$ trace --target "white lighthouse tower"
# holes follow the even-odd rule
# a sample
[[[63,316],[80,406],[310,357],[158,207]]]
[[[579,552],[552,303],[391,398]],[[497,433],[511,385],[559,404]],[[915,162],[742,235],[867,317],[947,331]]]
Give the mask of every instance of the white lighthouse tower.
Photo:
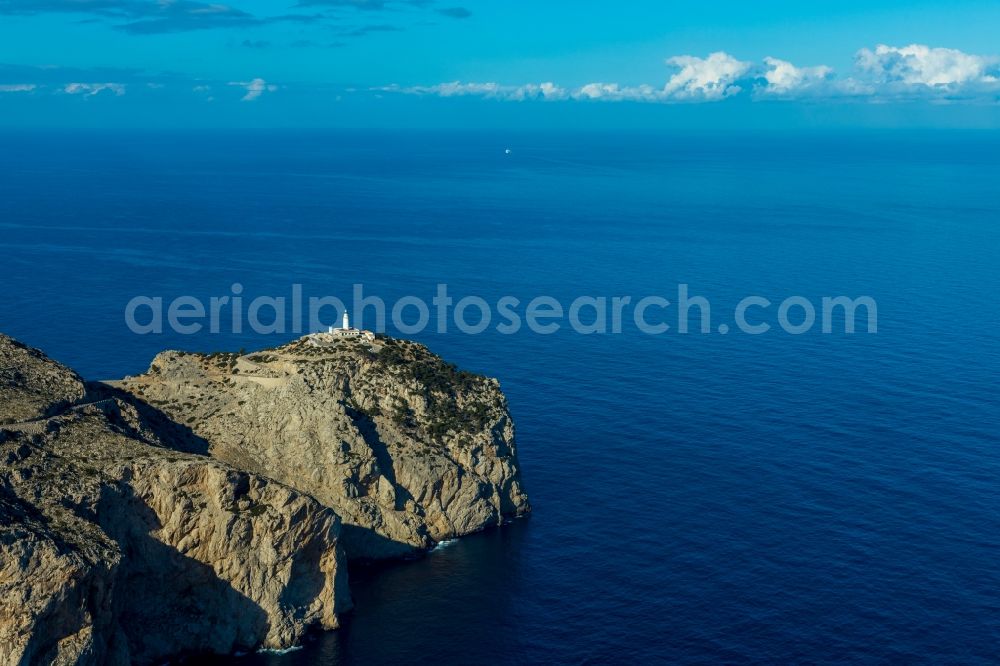
[[[342,319],[342,326],[338,328],[334,326],[329,326],[327,334],[319,333],[309,336],[313,344],[322,344],[323,341],[332,342],[337,339],[346,338],[359,338],[367,342],[375,342],[376,338],[374,332],[351,328],[349,315],[345,308]]]
[[[345,308],[342,319],[342,327],[339,329],[331,325],[328,330],[329,334],[333,335],[342,336],[346,334],[351,330],[348,313]]]

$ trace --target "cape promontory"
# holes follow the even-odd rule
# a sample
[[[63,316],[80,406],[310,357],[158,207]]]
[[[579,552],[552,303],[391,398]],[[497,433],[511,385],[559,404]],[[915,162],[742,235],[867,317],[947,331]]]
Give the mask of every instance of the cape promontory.
[[[322,344],[309,337],[252,354],[162,352],[146,373],[119,381],[89,383],[38,351],[0,334],[0,663],[150,664],[184,653],[215,653],[294,646],[311,627],[334,629],[351,604],[345,559],[384,559],[418,553],[440,540],[477,531],[529,511],[521,483],[510,416],[497,381],[461,371],[414,342],[348,339]]]
[[[497,380],[463,372],[416,343],[383,337],[371,342],[356,338],[333,338],[319,343],[316,336],[302,338],[286,345],[247,355],[164,352],[157,356],[146,373],[115,385],[188,427],[210,456],[240,468],[264,474],[310,495],[336,511],[343,520],[342,539],[349,558],[379,559],[410,554],[445,539],[474,532],[527,512],[529,507],[517,464],[513,424]]]

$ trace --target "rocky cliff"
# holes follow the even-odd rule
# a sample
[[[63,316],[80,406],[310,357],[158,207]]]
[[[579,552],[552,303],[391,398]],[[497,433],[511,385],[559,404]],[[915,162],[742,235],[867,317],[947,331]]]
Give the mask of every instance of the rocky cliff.
[[[118,383],[119,388],[190,428],[211,456],[240,468],[263,474],[308,494],[334,510],[343,518],[343,543],[349,557],[375,559],[408,555],[444,539],[478,531],[530,510],[521,482],[514,442],[514,428],[497,380],[462,372],[414,342],[382,338],[371,344],[358,339],[317,336],[249,355],[164,352],[155,358],[147,373]]]
[[[167,448],[159,432],[131,405],[114,399],[67,409],[85,395],[84,383],[70,371],[5,336],[0,336],[0,418],[7,422],[0,435],[0,664],[141,664],[162,662],[164,657],[189,651],[222,653],[258,647],[290,647],[312,626],[334,628],[350,603],[336,513],[311,498],[274,481],[208,458]]]
[[[290,647],[312,627],[335,628],[349,603],[345,557],[379,559],[413,554],[441,540],[483,529],[529,511],[517,464],[513,425],[497,381],[460,371],[417,344],[395,340],[305,338],[281,347],[247,355],[163,352],[143,375],[94,385],[39,352],[0,334],[0,642],[1,664],[150,664],[176,654]]]

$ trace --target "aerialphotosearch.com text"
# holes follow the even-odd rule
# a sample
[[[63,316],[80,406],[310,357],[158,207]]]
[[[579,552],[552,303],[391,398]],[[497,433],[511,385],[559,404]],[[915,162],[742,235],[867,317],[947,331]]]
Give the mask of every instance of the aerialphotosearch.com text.
[[[226,294],[204,298],[183,295],[168,299],[161,296],[138,295],[125,304],[125,325],[135,334],[159,334],[167,330],[180,334],[255,332],[264,335],[316,333],[339,325],[346,311],[358,327],[365,325],[378,334],[386,331],[389,323],[394,331],[407,336],[424,332],[478,334],[491,330],[507,335],[526,332],[547,336],[566,329],[579,334],[617,334],[636,331],[646,335],[681,334],[742,334],[759,335],[775,331],[797,336],[813,331],[829,334],[878,333],[878,316],[876,300],[869,296],[828,296],[814,299],[792,295],[777,300],[758,295],[745,296],[720,319],[707,296],[693,294],[687,283],[678,284],[671,295],[582,295],[570,300],[541,295],[528,299],[508,295],[490,300],[474,295],[452,297],[447,284],[437,284],[434,296],[407,295],[390,301],[366,292],[363,284],[354,284],[350,303],[338,297],[306,295],[301,284],[293,284],[287,294],[250,296],[240,283],[233,283]]]

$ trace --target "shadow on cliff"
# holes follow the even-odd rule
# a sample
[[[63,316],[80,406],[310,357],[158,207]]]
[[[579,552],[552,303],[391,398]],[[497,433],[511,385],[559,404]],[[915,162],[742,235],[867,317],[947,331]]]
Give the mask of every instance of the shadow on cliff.
[[[370,528],[346,523],[342,523],[340,533],[343,546],[349,562],[364,564],[385,560],[414,560],[422,557],[428,552],[426,548],[419,548],[410,543],[391,539]]]
[[[407,542],[393,540],[370,528],[345,523],[340,527],[346,553],[351,561],[363,563],[385,559],[417,559],[427,552]],[[394,510],[403,511],[408,500],[415,500],[409,491],[397,482],[392,458],[385,443],[378,432],[377,425],[369,415],[345,401],[342,405],[367,446],[370,448],[378,464],[379,472],[392,484],[395,496]],[[423,536],[430,545],[430,539],[424,527]],[[362,556],[358,553],[378,554],[378,557]]]
[[[209,455],[209,443],[197,434],[189,427],[174,420],[166,413],[131,393],[104,383],[92,382],[87,385],[88,393],[98,399],[112,398],[129,405],[136,409],[142,425],[154,433],[159,442],[148,442],[149,438],[120,416],[116,419],[109,414],[109,421],[123,430],[129,436],[154,445],[160,445],[179,451],[201,455]]]
[[[151,533],[163,527],[157,515],[127,483],[102,488],[97,510],[98,522],[108,535],[118,543],[123,559],[114,581],[113,612],[118,628],[108,640],[126,640],[130,663],[162,663],[164,659],[182,654],[214,653],[227,654],[240,649],[253,649],[266,636],[269,626],[268,616],[260,606],[218,576],[210,566],[186,556],[173,547],[154,538]]]
[[[394,510],[402,510],[408,500],[414,500],[412,494],[405,488],[397,483],[392,458],[387,447],[378,432],[377,426],[370,416],[346,403],[343,403],[344,409],[375,456],[381,474],[393,485],[395,492],[395,499]]]
[[[109,421],[129,436],[151,444],[198,455],[210,456],[208,441],[198,435],[188,426],[178,422],[161,410],[131,393],[110,385],[98,382],[87,384],[90,395],[96,399],[112,398],[133,407],[139,415],[140,427],[148,429],[155,437],[157,441],[150,441],[148,434],[138,430],[121,415],[108,414]],[[404,541],[396,541],[382,535],[370,528],[341,523],[341,539],[349,558],[353,560],[369,560],[357,553],[377,554],[370,559],[394,558],[407,559],[419,557],[423,551]],[[364,413],[345,405],[346,410],[366,443],[372,450],[381,472],[394,487],[396,496],[395,509],[401,510],[412,496],[409,491],[397,484],[390,453],[379,435],[374,421]],[[265,469],[249,470],[265,476],[269,476]],[[295,488],[295,483],[286,483],[290,487]]]
[[[35,618],[28,632],[29,636],[22,650],[17,664],[22,665],[55,663],[58,658],[60,643],[84,630],[88,622],[86,609],[89,602],[97,595],[87,594],[97,575],[74,553],[75,547],[61,533],[53,528],[49,519],[35,506],[19,497],[8,487],[0,486],[0,525],[13,529],[2,536],[3,546],[9,546],[16,539],[25,544],[47,541],[51,543],[58,555],[77,565],[77,575],[69,578],[63,585],[59,593],[67,601],[62,604],[50,604]],[[43,590],[38,590],[33,593],[43,597]],[[104,654],[98,649],[99,656]]]

